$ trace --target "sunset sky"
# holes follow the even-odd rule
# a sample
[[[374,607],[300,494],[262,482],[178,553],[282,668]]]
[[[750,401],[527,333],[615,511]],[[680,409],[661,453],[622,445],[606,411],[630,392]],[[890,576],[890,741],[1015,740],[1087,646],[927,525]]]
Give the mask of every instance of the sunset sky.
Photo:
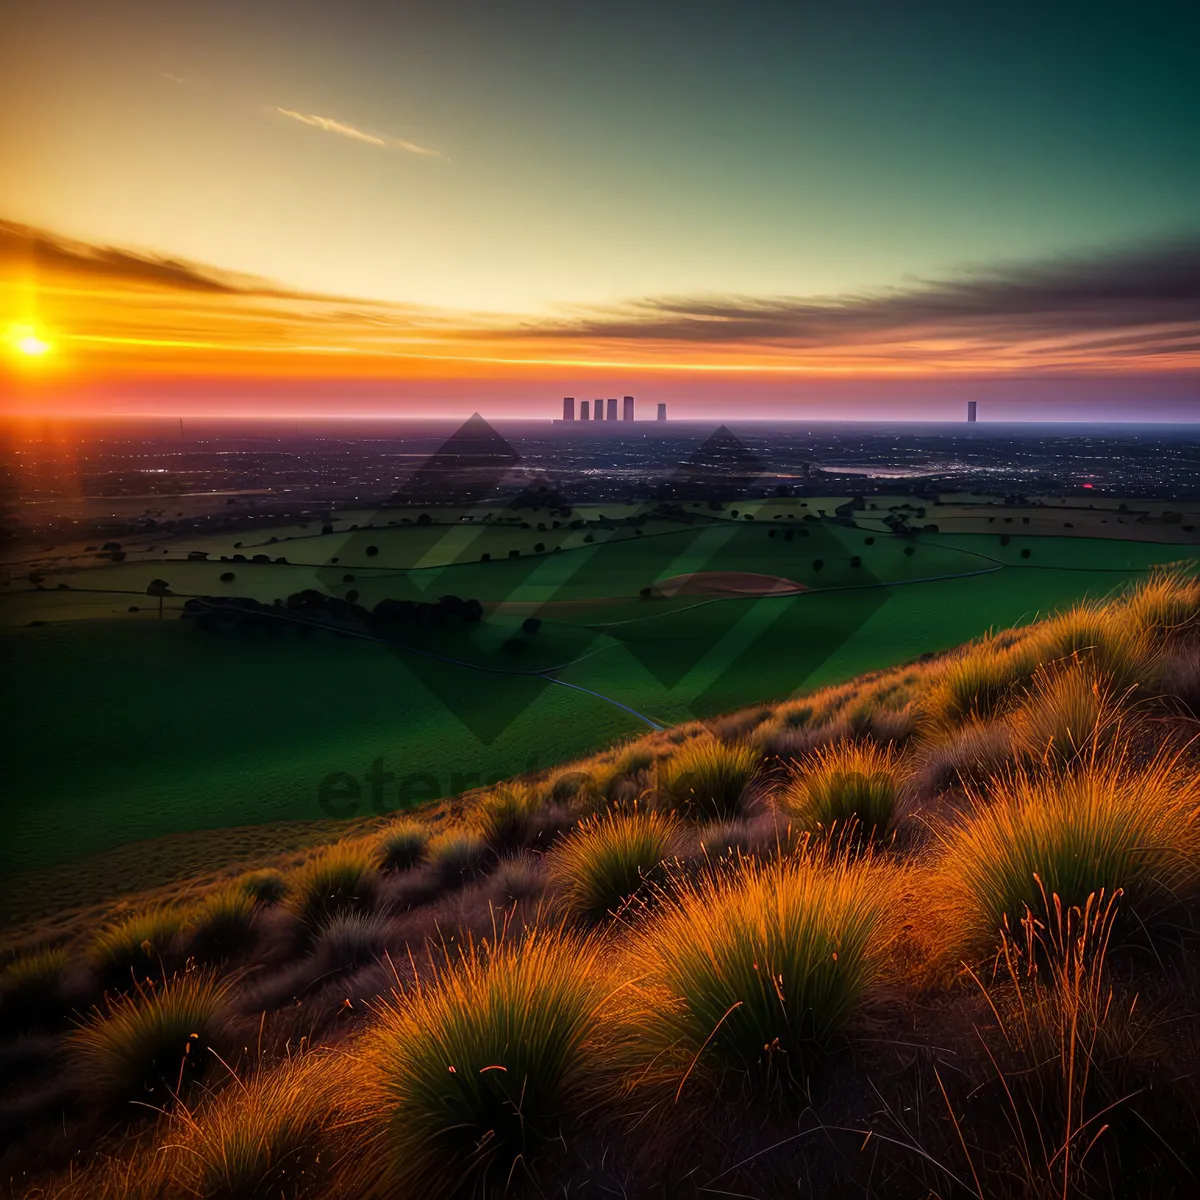
[[[4,408],[15,413],[338,413],[554,415],[564,394],[670,400],[675,416],[957,417],[968,398],[996,418],[1200,419],[1200,10],[1194,2],[962,4],[697,2],[471,2],[43,0],[8,10],[0,50],[0,322]]]

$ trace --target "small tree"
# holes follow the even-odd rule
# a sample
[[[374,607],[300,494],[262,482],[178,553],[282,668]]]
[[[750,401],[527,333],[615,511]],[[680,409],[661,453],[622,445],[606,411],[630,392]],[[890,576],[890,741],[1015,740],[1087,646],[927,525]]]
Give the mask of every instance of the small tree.
[[[163,601],[166,596],[171,594],[168,582],[164,580],[156,578],[149,583],[146,590],[149,596],[158,598],[159,606],[159,618],[162,619],[163,613]]]

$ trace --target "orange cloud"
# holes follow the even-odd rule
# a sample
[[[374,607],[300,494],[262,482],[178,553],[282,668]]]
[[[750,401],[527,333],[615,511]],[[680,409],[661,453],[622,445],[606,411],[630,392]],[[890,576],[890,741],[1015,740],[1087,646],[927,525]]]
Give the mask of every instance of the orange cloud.
[[[180,261],[73,242],[20,225],[0,224],[0,331],[19,326],[41,330],[54,349],[31,368],[6,359],[6,377],[21,388],[58,384],[239,379],[350,380],[543,380],[618,372],[737,379],[947,379],[1195,371],[1200,364],[1200,274],[1187,247],[980,275],[867,295],[826,299],[728,298],[642,300],[600,311],[568,311],[556,316],[502,316],[305,293],[265,280]]]

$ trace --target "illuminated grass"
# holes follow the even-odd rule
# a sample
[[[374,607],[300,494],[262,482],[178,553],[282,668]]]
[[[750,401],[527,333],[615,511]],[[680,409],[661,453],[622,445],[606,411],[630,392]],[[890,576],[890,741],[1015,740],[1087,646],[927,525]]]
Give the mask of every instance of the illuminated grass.
[[[247,874],[239,882],[239,886],[258,904],[269,906],[277,903],[286,895],[287,885],[283,872],[273,869],[265,869]]]
[[[745,859],[726,874],[703,878],[663,897],[661,908],[635,939],[628,966],[632,976],[644,981],[644,1004],[633,1019],[648,1062],[669,1073],[695,1063],[716,1071],[733,1070],[750,1074],[759,1085],[787,1086],[801,1081],[820,1054],[851,1026],[878,975],[888,875],[844,860],[816,862],[803,859],[762,864]]]
[[[228,957],[244,949],[252,936],[256,907],[254,899],[245,889],[237,885],[229,885],[211,893],[198,903],[189,916],[189,937],[191,952],[208,961],[217,961]]]
[[[378,887],[378,878],[374,868],[374,856],[370,848],[357,842],[336,843],[321,851],[295,870],[289,878],[287,904],[294,914],[311,926],[321,925],[338,913],[369,910],[374,904]]]
[[[1039,663],[1036,653],[1024,644],[1002,648],[993,645],[974,646],[950,661],[924,699],[923,711],[935,724],[952,725],[992,718],[1010,701],[1015,692],[1030,681]]]
[[[1039,674],[1033,690],[1012,718],[1016,742],[1032,759],[1050,764],[1067,764],[1083,756],[1096,754],[1112,742],[1120,729],[1121,713],[1109,688],[1084,664],[1073,662],[1070,666]]]
[[[158,906],[102,929],[93,937],[87,951],[88,960],[106,986],[117,988],[129,987],[135,981],[162,976],[171,963],[174,948],[187,920],[187,914],[182,908]]]
[[[592,1042],[601,1032],[600,1009],[607,991],[597,968],[597,945],[537,932],[516,943],[493,948],[469,944],[460,952],[450,952],[397,1000],[385,1006],[359,1048],[367,1087],[366,1110],[378,1129],[372,1153],[379,1178],[363,1194],[438,1197],[502,1194],[520,1186],[537,1165],[539,1153],[556,1139],[587,1090]]]
[[[994,944],[1003,930],[1016,930],[1028,913],[1046,926],[1055,896],[1064,907],[1083,906],[1091,894],[1121,895],[1118,928],[1150,930],[1179,906],[1200,884],[1200,831],[1195,780],[1161,760],[1144,767],[1132,767],[1118,761],[1095,761],[1064,775],[1018,773],[997,783],[986,804],[960,826],[943,832],[946,891],[956,898],[956,923],[980,949]]]
[[[662,864],[681,853],[685,842],[684,828],[675,817],[654,812],[634,812],[596,817],[582,824],[564,840],[552,855],[551,878],[558,886],[568,912],[574,917],[596,921],[618,911],[634,896],[645,894],[649,882],[660,877]]]
[[[1100,682],[1115,694],[1121,695],[1153,679],[1156,672],[1156,657],[1151,639],[1122,618],[1121,611],[1114,605],[1081,604],[1046,622],[1035,631],[1029,642],[1030,650],[1043,665],[1083,663]]]
[[[892,752],[869,742],[840,743],[816,752],[798,764],[786,784],[776,795],[778,806],[804,830],[853,829],[866,838],[880,836],[887,832],[896,819],[902,780]]]
[[[110,999],[104,1010],[97,1010],[89,1020],[68,1037],[68,1050],[91,1086],[108,1099],[141,1099],[160,1104],[169,1100],[184,1085],[199,1078],[211,1064],[210,1048],[222,1032],[225,999],[231,984],[208,972],[193,971],[157,985],[141,984],[134,993]]]
[[[345,1056],[313,1055],[261,1071],[246,1081],[235,1081],[193,1111],[184,1108],[179,1111],[167,1146],[160,1151],[159,1174],[168,1178],[171,1193],[209,1200],[293,1200],[317,1194],[335,1173],[346,1135],[339,1126],[335,1092],[355,1086]]]
[[[759,768],[759,755],[752,747],[741,743],[726,744],[709,737],[700,737],[687,741],[668,759],[659,764],[657,786],[659,799],[668,807],[685,815],[705,819],[724,819],[738,815],[747,791]]]
[[[392,871],[408,870],[424,860],[431,833],[427,825],[411,819],[401,819],[390,826],[380,835],[376,845],[382,869]]]
[[[1123,617],[1135,631],[1149,634],[1157,640],[1172,640],[1193,635],[1200,627],[1200,581],[1180,570],[1155,571],[1148,579],[1135,588],[1123,602]]]
[[[482,837],[493,850],[510,850],[529,844],[535,836],[538,816],[541,808],[541,796],[531,787],[518,781],[498,784],[478,801],[474,814]]]

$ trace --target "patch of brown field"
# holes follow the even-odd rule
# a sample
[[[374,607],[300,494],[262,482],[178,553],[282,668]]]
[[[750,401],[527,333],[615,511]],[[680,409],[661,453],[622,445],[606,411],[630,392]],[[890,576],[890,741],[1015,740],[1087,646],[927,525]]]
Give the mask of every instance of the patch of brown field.
[[[718,596],[757,596],[791,594],[811,590],[803,584],[776,575],[740,572],[705,571],[678,575],[652,584],[652,595],[664,597],[683,595]]]

